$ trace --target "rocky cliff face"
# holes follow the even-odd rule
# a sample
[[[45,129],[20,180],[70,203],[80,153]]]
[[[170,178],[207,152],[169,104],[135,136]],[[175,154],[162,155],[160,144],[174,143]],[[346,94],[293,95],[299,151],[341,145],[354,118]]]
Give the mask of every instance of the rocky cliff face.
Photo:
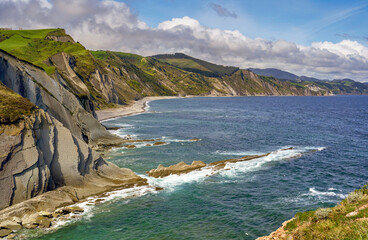
[[[145,183],[142,179],[134,174],[130,169],[121,169],[114,165],[105,161],[82,140],[72,135],[72,133],[57,120],[42,110],[40,108],[23,120],[17,122],[12,124],[0,125],[0,209],[4,208],[31,198],[51,190],[65,186],[72,187],[74,198],[78,199],[110,188],[126,184]]]
[[[21,61],[6,53],[0,51],[0,81],[17,93],[26,98],[62,123],[65,127],[71,131],[72,135],[87,142],[93,146],[115,144],[119,143],[120,139],[110,134],[95,118],[95,114],[93,104],[87,98],[85,102],[81,102],[69,89],[65,79],[61,77],[51,77],[42,70],[28,63]],[[75,75],[73,80],[78,83],[80,87],[79,91],[88,91],[87,87],[82,82],[78,82]],[[72,77],[67,79],[73,79]]]

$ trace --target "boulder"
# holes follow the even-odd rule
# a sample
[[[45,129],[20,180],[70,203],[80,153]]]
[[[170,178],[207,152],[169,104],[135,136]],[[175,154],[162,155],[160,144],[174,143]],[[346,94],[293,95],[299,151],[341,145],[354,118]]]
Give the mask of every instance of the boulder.
[[[7,220],[0,223],[0,228],[3,229],[3,228],[13,230],[20,230],[22,228],[21,224],[14,221]]]
[[[160,142],[156,142],[152,145],[156,146],[165,145],[166,143],[167,142],[158,141]]]
[[[0,229],[0,238],[6,237],[7,236],[12,233],[12,230],[8,229]]]

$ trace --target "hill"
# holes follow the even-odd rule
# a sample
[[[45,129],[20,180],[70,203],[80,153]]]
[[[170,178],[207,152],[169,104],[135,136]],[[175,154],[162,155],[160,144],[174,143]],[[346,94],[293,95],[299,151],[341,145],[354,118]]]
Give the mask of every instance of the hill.
[[[179,53],[158,55],[150,57],[145,57],[128,53],[108,51],[89,51],[79,43],[74,41],[63,29],[42,29],[40,30],[0,30],[0,50],[20,60],[31,64],[43,70],[51,77],[61,83],[78,98],[84,108],[93,114],[95,109],[101,109],[115,107],[147,96],[170,95],[177,95],[184,96],[188,95],[241,96],[264,95],[319,95],[342,94],[368,94],[368,87],[362,84],[336,81],[332,83],[297,80],[280,80],[275,77],[260,76],[248,70],[214,64]]]
[[[152,56],[154,58],[187,71],[201,74],[210,77],[220,77],[225,75],[230,76],[240,68],[218,65],[198,59],[189,56],[182,53],[176,53],[174,54],[164,54]]]

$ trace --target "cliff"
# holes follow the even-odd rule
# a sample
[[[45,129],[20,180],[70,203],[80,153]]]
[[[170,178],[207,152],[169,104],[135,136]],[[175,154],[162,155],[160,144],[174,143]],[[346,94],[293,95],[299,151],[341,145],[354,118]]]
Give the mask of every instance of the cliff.
[[[0,51],[0,81],[8,87],[23,97],[28,99],[34,104],[61,122],[66,128],[70,130],[73,135],[91,145],[96,147],[100,145],[113,145],[121,143],[120,139],[112,135],[96,120],[93,103],[87,99],[84,103],[79,100],[76,95],[72,93],[64,83],[64,79],[59,76],[54,78],[45,73],[43,70],[29,63],[20,60],[15,57]]]
[[[67,186],[69,190],[69,195],[78,200],[90,195],[96,194],[112,188],[135,184],[145,184],[144,180],[137,176],[130,169],[121,169],[111,163],[105,161],[89,146],[82,140],[75,136],[60,122],[44,111],[33,106],[26,114],[21,113],[11,121],[3,116],[0,126],[0,205],[0,209],[19,203],[48,191]],[[2,85],[1,90],[1,97],[4,93],[16,94]],[[1,103],[1,109],[11,105],[11,101]],[[27,107],[33,105],[18,95],[17,99],[22,99]],[[57,203],[48,203],[49,207]]]

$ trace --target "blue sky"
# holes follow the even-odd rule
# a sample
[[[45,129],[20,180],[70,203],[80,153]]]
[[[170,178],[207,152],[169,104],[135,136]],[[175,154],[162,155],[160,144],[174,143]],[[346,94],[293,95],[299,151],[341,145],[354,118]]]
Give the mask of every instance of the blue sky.
[[[196,19],[203,25],[213,28],[228,29],[233,30],[237,29],[246,36],[254,38],[260,37],[269,40],[278,40],[282,39],[300,44],[310,44],[317,41],[327,41],[338,42],[346,38],[357,40],[366,45],[368,42],[368,1],[350,0],[277,0],[272,1],[266,0],[220,0],[215,1],[205,0],[201,1],[195,0],[124,0],[138,16],[138,18],[142,20],[152,27],[156,27],[161,22],[174,18],[180,18],[186,16]],[[217,4],[222,6],[237,15],[237,18],[229,17],[221,17],[211,8],[212,4]]]
[[[181,52],[194,57],[219,64],[235,66],[242,68],[276,68],[297,74],[324,79],[334,79],[349,78],[364,82],[368,80],[368,0],[242,0],[82,0],[0,0],[0,27],[8,27],[29,29],[58,27],[65,28],[70,35],[89,49],[103,49],[133,53],[148,56],[157,54]]]

